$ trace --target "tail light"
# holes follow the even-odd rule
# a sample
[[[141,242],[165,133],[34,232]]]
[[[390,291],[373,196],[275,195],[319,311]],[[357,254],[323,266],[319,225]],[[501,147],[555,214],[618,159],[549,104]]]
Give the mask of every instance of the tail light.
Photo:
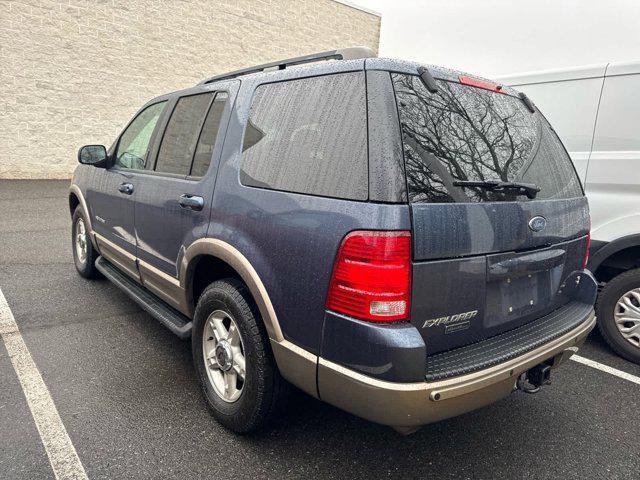
[[[386,322],[407,320],[409,316],[411,272],[411,237],[409,231],[354,231],[346,236],[339,247],[329,288],[326,305],[328,309],[360,319],[378,322]]]
[[[587,237],[587,243],[584,258],[583,265],[583,269],[586,269],[587,267],[588,262],[589,258],[590,240],[590,230]]]

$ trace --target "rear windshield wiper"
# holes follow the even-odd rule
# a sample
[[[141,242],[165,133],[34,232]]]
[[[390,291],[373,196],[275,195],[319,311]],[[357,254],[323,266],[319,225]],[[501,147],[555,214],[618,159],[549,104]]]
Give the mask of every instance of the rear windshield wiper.
[[[465,180],[463,181],[454,181],[452,185],[463,187],[476,187],[488,189],[494,191],[517,190],[519,195],[525,195],[530,199],[535,199],[536,195],[541,190],[536,184],[513,182],[508,182],[496,180],[474,181]]]

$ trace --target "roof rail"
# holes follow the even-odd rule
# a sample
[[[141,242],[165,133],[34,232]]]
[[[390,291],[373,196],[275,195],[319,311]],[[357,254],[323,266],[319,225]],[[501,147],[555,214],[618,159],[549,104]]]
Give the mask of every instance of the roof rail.
[[[374,51],[367,47],[350,47],[336,50],[317,53],[304,56],[296,57],[273,62],[237,70],[208,78],[200,82],[199,85],[211,83],[216,81],[235,78],[241,76],[264,71],[269,69],[282,70],[290,66],[316,62],[326,60],[347,60],[376,57],[377,56]]]

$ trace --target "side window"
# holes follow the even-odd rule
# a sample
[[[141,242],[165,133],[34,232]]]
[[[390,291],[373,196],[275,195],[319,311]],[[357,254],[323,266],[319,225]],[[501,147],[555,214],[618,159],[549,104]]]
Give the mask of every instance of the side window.
[[[180,98],[177,103],[171,115],[164,134],[158,154],[155,170],[159,172],[183,175],[188,175],[191,167],[191,163],[204,118],[213,97],[214,93],[205,93]]]
[[[217,94],[209,110],[200,134],[196,148],[190,175],[194,177],[200,177],[205,175],[210,165],[214,147],[218,133],[222,116],[227,100],[227,94],[223,92]]]
[[[132,169],[145,169],[147,152],[150,140],[158,120],[166,104],[166,101],[151,105],[138,114],[138,115],[129,125],[120,137],[116,153],[115,161],[115,165],[121,168]]]
[[[241,172],[241,183],[248,186],[354,200],[366,200],[368,196],[368,171],[365,78],[363,72],[354,72],[301,79],[262,85],[256,90],[244,138]]]

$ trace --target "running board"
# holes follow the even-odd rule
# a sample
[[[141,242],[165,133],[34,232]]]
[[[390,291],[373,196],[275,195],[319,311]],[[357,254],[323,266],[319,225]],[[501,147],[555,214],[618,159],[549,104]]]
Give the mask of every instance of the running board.
[[[121,272],[100,255],[95,263],[96,268],[109,280],[124,292],[137,303],[147,312],[181,339],[185,339],[191,336],[192,323],[190,319],[152,294],[139,284]]]

